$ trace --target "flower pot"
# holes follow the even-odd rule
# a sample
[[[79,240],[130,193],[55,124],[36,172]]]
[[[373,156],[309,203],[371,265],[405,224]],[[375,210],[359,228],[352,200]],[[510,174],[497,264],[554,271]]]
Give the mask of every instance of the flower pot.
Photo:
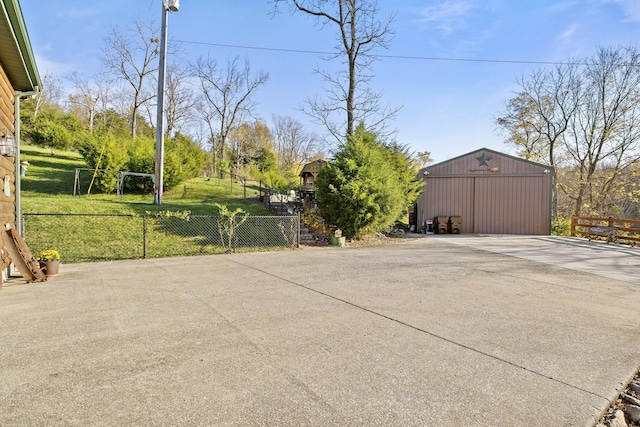
[[[59,268],[60,262],[61,261],[58,260],[54,261],[40,261],[40,267],[41,269],[47,277],[52,276],[58,275],[59,273]]]

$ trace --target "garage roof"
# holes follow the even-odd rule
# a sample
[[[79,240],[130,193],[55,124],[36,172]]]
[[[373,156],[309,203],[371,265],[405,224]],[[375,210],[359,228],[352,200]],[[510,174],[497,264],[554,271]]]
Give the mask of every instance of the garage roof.
[[[25,92],[39,90],[42,85],[29,39],[26,27],[19,2],[19,0],[0,0],[0,62],[6,74],[14,89],[18,91]]]

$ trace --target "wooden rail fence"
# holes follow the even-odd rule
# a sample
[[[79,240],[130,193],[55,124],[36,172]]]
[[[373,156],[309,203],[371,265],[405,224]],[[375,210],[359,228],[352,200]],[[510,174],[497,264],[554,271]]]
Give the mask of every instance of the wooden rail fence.
[[[600,237],[604,237],[610,242],[612,235],[618,240],[623,240],[628,241],[633,244],[640,241],[640,220],[619,219],[610,217],[606,218],[573,216],[571,218],[571,236],[586,237],[590,238]]]

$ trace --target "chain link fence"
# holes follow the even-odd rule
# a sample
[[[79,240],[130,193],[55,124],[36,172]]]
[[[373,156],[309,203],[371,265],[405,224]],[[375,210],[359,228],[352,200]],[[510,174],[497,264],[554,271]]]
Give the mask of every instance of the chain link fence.
[[[85,214],[47,214],[23,213],[23,230],[25,241],[34,255],[44,249],[56,249],[61,253],[64,262],[68,263],[209,254],[289,249],[300,247],[300,216],[251,216],[230,218],[219,216],[169,214],[147,215]]]

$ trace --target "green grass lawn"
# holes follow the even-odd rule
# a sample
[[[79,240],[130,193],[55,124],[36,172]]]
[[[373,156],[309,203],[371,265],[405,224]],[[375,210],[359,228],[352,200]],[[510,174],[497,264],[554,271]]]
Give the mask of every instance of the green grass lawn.
[[[30,162],[26,174],[22,179],[21,205],[24,213],[140,214],[162,211],[189,211],[193,214],[202,215],[215,215],[219,212],[214,203],[227,205],[232,211],[238,207],[253,215],[271,215],[256,199],[260,190],[257,185],[247,185],[245,198],[245,190],[242,184],[225,179],[194,178],[171,190],[163,193],[163,205],[154,205],[153,194],[125,194],[119,197],[115,194],[102,194],[94,190],[91,195],[86,193],[91,177],[90,172],[84,170],[80,173],[82,193],[73,197],[75,173],[76,168],[83,168],[87,167],[80,155],[76,152],[58,151],[52,156],[49,149],[27,145],[21,148],[21,159]]]
[[[52,156],[49,149],[28,145],[21,148],[21,159],[30,162],[22,181],[21,203],[24,216],[24,237],[33,254],[46,249],[56,249],[60,251],[65,262],[75,262],[185,255],[222,253],[226,249],[219,244],[217,223],[211,220],[194,218],[201,215],[218,215],[218,209],[213,203],[226,204],[232,211],[239,208],[253,217],[271,215],[258,200],[259,188],[255,185],[246,185],[228,180],[194,178],[163,194],[163,205],[154,205],[152,194],[126,194],[122,195],[97,193],[86,194],[91,176],[89,171],[80,171],[82,194],[73,197],[75,168],[87,168],[79,153],[58,151]],[[270,250],[287,246],[287,241],[273,245]],[[193,218],[183,217],[186,210]],[[283,242],[281,237],[276,236],[275,241]]]

